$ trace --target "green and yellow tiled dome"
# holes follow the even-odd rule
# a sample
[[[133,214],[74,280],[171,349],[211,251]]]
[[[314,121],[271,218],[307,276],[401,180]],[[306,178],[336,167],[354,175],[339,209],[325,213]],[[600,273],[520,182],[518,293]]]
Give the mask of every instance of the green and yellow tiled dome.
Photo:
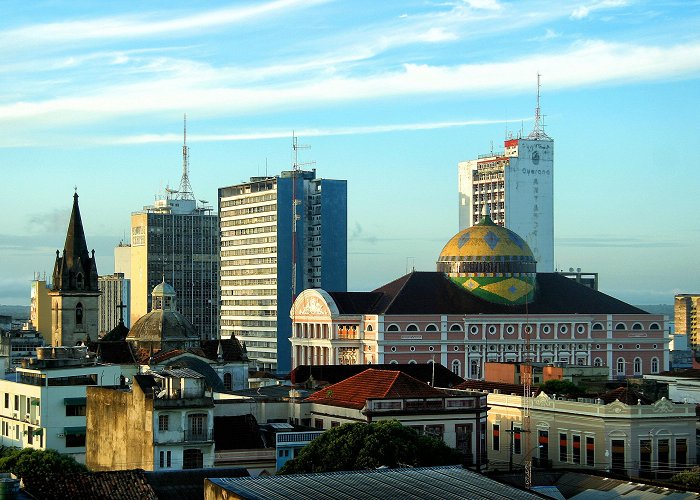
[[[533,254],[526,242],[513,231],[495,224],[487,214],[479,223],[456,234],[444,247],[437,262],[437,270],[446,273],[455,282],[477,296],[490,301],[506,304],[521,304],[531,299],[535,289],[536,265]]]

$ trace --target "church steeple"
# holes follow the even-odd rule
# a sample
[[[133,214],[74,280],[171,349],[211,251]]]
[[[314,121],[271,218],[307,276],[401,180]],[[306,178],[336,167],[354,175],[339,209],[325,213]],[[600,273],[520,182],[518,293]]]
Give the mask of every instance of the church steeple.
[[[62,256],[57,252],[53,276],[53,291],[98,291],[98,278],[93,249],[91,256],[88,250],[78,202],[77,191],[74,195],[72,211],[69,223]]]
[[[78,204],[78,196],[75,192],[71,214],[62,256],[57,249],[53,278],[53,286],[50,293],[52,305],[52,319],[51,346],[70,346],[97,338],[98,326],[98,303],[100,294],[94,250],[89,254]]]

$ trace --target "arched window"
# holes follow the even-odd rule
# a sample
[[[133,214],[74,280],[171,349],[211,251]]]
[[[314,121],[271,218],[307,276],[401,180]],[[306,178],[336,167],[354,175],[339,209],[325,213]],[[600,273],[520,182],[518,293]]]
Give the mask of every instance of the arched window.
[[[478,360],[471,360],[470,365],[470,377],[473,378],[479,378],[480,376],[480,364]]]
[[[233,386],[231,373],[228,372],[224,374],[223,379],[224,386],[225,390],[230,391],[232,390]]]
[[[409,360],[408,364],[417,364],[417,363],[414,359],[410,359],[412,360]]]
[[[425,331],[430,331],[430,332],[434,331],[438,331],[438,329],[436,325],[434,324],[429,324],[428,326],[427,324]]]
[[[461,372],[461,364],[459,360],[453,360],[451,365],[452,371],[455,374],[459,376],[461,375],[460,370]]]
[[[617,374],[620,375],[624,375],[625,373],[625,362],[624,358],[621,357],[617,359]]]
[[[659,362],[658,358],[655,357],[651,359],[651,373],[655,374],[659,372]]]
[[[390,324],[387,328],[387,331],[390,332],[395,332],[399,331],[399,329],[398,325],[394,324]]]
[[[406,329],[407,332],[415,332],[419,331],[418,326],[414,324],[409,324]]]
[[[603,366],[602,363],[602,359],[600,357],[596,357],[594,361],[594,365],[595,367],[599,367]]]
[[[82,325],[83,323],[83,307],[82,303],[79,302],[76,306],[75,313],[75,319],[76,325]]]
[[[640,375],[642,372],[642,362],[641,358],[637,357],[635,358],[634,359],[634,363],[633,367],[635,376],[636,375]]]
[[[615,327],[615,330],[626,330],[626,325],[623,323],[617,323]]]
[[[78,273],[76,277],[76,287],[78,290],[82,290],[84,287],[84,282],[83,275],[82,273]]]
[[[450,331],[462,331],[462,328],[460,324],[455,323],[450,326]]]
[[[373,331],[373,328],[371,324],[368,324],[366,328],[366,331],[371,331],[369,332]]]
[[[592,327],[592,330],[603,330],[604,328],[602,324],[600,323],[594,323]]]
[[[398,364],[398,361],[394,359],[395,360],[392,360],[391,359],[390,364]]]
[[[632,327],[632,330],[642,330],[643,328],[641,324],[639,323],[634,323]]]
[[[660,328],[659,324],[657,323],[652,323],[649,327],[650,330],[659,330]]]

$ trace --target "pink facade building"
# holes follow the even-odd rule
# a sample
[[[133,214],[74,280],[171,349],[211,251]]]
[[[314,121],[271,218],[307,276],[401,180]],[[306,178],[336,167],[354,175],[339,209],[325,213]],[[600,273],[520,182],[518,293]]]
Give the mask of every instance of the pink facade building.
[[[668,369],[669,355],[664,316],[652,314],[554,273],[536,273],[528,245],[510,230],[494,225],[487,215],[482,222],[457,234],[445,247],[438,261],[438,272],[413,272],[370,292],[335,292],[309,288],[298,296],[292,307],[292,367],[304,364],[425,363],[438,362],[465,378],[480,379],[483,373],[483,364],[488,361],[514,362],[527,361],[608,367],[611,379],[658,373]],[[530,350],[525,349],[529,335]]]

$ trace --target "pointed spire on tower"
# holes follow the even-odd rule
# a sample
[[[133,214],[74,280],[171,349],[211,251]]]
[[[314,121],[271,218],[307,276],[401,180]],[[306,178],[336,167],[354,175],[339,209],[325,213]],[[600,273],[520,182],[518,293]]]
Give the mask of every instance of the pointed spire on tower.
[[[53,290],[98,290],[97,279],[97,273],[94,255],[94,249],[91,257],[86,241],[78,201],[77,189],[73,197],[73,205],[67,232],[62,256],[57,253],[53,279]]]

